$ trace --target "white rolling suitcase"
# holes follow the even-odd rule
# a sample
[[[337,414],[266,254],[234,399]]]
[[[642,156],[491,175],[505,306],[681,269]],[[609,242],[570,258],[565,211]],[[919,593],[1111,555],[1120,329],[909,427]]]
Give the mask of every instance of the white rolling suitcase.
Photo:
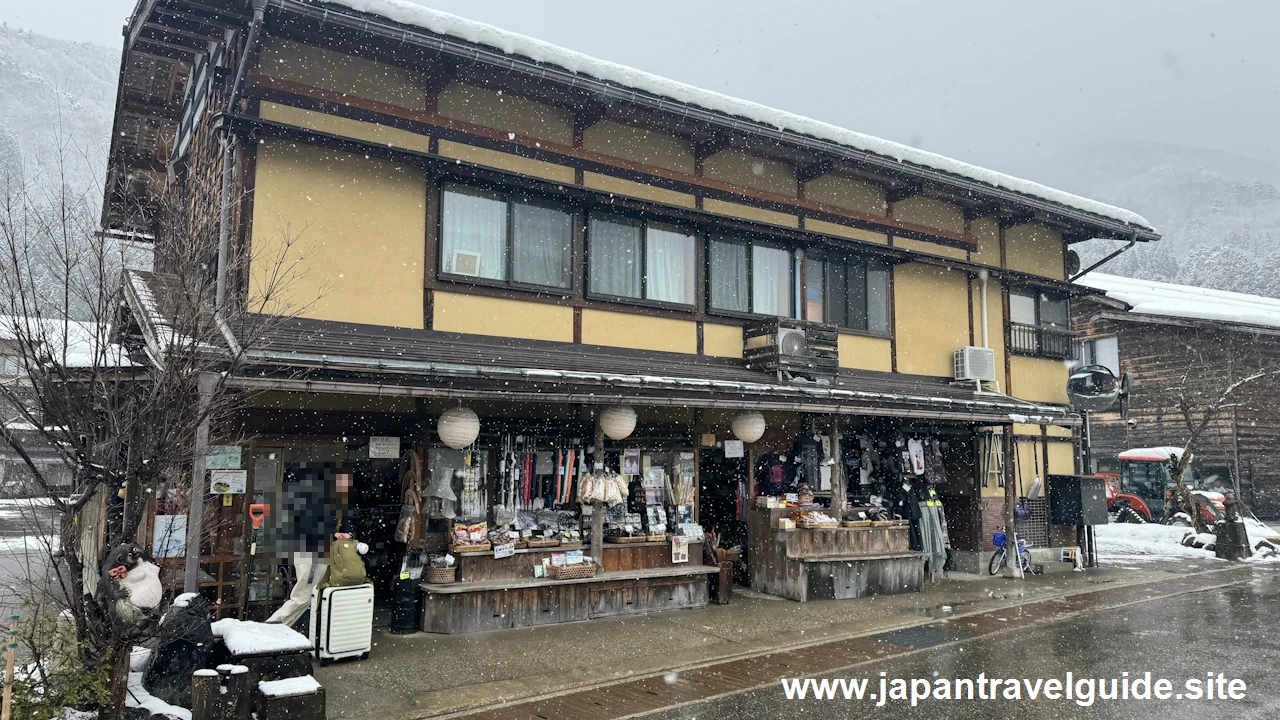
[[[367,657],[372,645],[372,626],[374,610],[374,590],[372,584],[341,587],[328,587],[313,591],[310,625],[310,637],[313,647],[313,654],[324,665],[333,660],[354,657]]]

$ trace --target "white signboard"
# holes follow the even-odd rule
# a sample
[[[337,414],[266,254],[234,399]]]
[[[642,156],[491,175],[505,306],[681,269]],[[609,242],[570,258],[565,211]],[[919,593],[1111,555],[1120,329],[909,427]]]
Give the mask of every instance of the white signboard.
[[[369,444],[369,457],[375,459],[398,459],[400,456],[400,438],[388,436],[371,436]]]
[[[689,561],[688,545],[689,543],[688,538],[683,536],[672,536],[672,563],[685,563]]]
[[[728,459],[744,457],[744,443],[740,440],[726,440],[724,443],[724,456]]]
[[[210,474],[210,494],[244,494],[247,489],[247,470],[212,470]]]
[[[494,546],[493,550],[495,559],[500,559],[510,557],[515,554],[515,545],[511,543]]]

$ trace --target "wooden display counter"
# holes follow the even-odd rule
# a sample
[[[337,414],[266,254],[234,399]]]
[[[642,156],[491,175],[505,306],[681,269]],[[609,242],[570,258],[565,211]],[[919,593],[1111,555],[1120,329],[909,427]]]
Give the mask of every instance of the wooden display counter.
[[[672,564],[670,541],[627,544],[604,543],[601,572],[591,578],[564,580],[533,577],[533,565],[561,548],[518,549],[513,557],[495,559],[492,552],[458,553],[459,582],[443,584],[423,583],[422,631],[449,634],[476,632],[568,622],[621,615],[703,607],[708,603],[708,577],[719,569],[701,564],[702,543],[689,543],[689,562]]]
[[[894,594],[919,591],[923,583],[923,554],[909,550],[909,526],[782,530],[777,528],[777,520],[789,516],[794,509],[784,508],[772,509],[753,507],[748,515],[748,567],[752,590],[801,601],[852,598],[880,594]]]

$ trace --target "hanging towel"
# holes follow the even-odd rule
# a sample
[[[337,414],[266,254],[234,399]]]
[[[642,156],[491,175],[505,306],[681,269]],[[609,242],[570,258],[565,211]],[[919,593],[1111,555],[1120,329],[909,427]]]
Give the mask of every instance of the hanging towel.
[[[908,451],[910,458],[910,462],[911,470],[914,475],[923,475],[925,471],[925,457],[923,444],[921,440],[912,438],[908,440]]]

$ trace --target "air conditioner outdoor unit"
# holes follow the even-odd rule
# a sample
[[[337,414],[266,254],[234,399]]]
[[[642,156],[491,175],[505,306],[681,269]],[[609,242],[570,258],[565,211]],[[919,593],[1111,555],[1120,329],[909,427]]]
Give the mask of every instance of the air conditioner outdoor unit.
[[[954,353],[954,379],[960,381],[973,381],[996,382],[996,371],[995,354],[993,349],[973,346],[964,346],[956,349]]]
[[[747,328],[744,333],[744,358],[750,368],[776,373],[781,377],[806,377],[814,380],[833,378],[838,370],[838,329],[834,326],[806,322],[778,317]]]

